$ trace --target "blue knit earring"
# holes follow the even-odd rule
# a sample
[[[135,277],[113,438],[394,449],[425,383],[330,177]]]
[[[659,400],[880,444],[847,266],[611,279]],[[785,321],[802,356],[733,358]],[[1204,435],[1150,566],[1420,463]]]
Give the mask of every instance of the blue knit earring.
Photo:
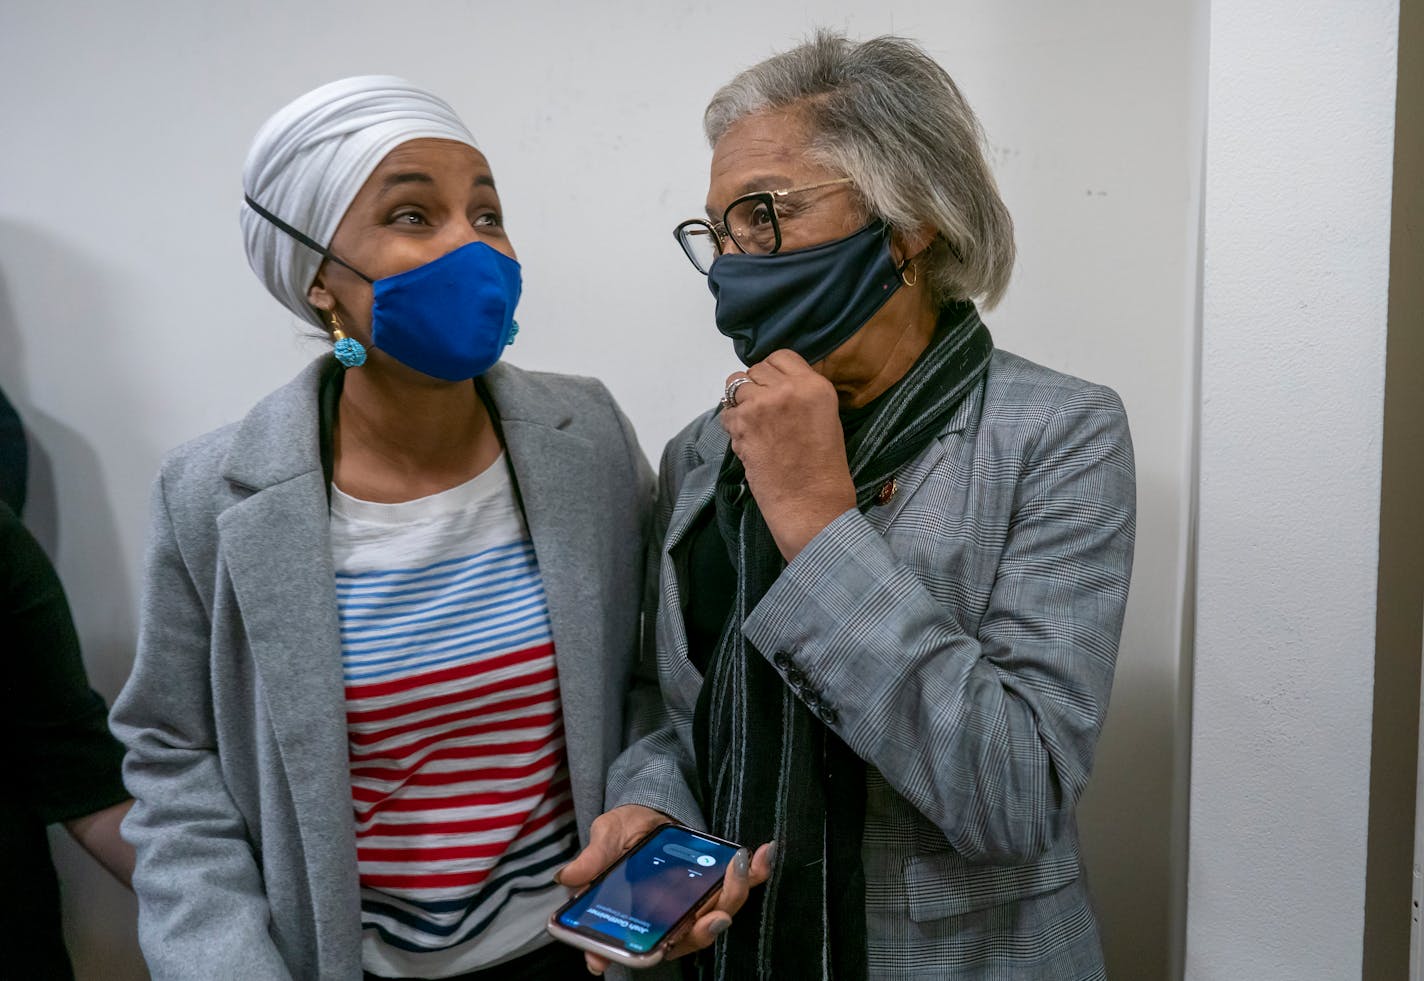
[[[364,364],[367,356],[365,347],[358,341],[345,335],[341,328],[341,323],[337,314],[332,310],[331,315],[331,331],[335,340],[334,349],[334,354],[337,360],[346,368],[358,367]]]

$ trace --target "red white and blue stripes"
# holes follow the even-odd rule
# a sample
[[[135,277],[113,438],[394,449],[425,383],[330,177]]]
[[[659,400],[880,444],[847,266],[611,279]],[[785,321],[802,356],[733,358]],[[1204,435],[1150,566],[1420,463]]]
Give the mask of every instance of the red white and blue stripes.
[[[467,484],[435,497],[393,506],[333,498],[333,526],[342,521],[336,583],[343,652],[352,787],[368,969],[434,976],[479,968],[543,940],[542,921],[564,896],[551,873],[575,854],[576,840],[551,631],[538,564],[513,500],[471,501],[457,491],[482,489]],[[423,505],[414,520],[386,521],[408,505]],[[463,555],[447,555],[455,543],[482,546]]]

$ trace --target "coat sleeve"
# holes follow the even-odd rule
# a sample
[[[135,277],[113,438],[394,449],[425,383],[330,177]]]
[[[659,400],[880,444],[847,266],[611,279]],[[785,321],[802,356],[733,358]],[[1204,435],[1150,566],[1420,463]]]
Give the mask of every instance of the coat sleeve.
[[[614,762],[609,770],[606,799],[609,809],[624,804],[638,804],[655,809],[690,827],[705,829],[705,820],[693,788],[697,785],[691,745],[691,718],[673,707],[664,696],[659,670],[657,627],[662,551],[677,490],[671,462],[674,441],[664,450],[647,542],[641,651],[634,673],[630,698],[627,748]]]
[[[208,611],[181,552],[169,509],[162,475],[154,489],[138,650],[134,670],[115,704],[110,721],[114,732],[127,747],[123,777],[136,802],[121,829],[138,853],[133,885],[140,904],[140,942],[154,981],[198,978],[289,979],[290,975],[269,933],[269,910],[259,866],[248,830],[226,787],[218,758],[209,672],[210,630]]]
[[[1061,834],[1086,783],[1108,701],[1127,593],[1135,526],[1135,485],[1130,437],[1121,401],[1108,389],[1087,386],[1051,407],[1036,446],[1025,455],[1015,487],[1012,515],[986,611],[974,635],[903,561],[860,511],[847,511],[825,528],[789,565],[744,623],[744,634],[832,729],[945,835],[954,850],[974,862],[1023,863],[1045,851]]]
[[[121,779],[122,749],[106,727],[107,707],[100,696],[90,688],[68,602],[58,577],[44,550],[5,503],[0,500],[0,633],[6,649],[6,686],[0,698],[5,713],[4,730],[16,765],[11,767],[5,796],[10,805],[38,818],[40,824],[66,822],[96,813],[129,798]]]

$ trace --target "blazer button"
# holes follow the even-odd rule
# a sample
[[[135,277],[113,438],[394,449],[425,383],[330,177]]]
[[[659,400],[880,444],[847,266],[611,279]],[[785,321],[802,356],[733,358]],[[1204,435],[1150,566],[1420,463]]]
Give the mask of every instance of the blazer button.
[[[805,685],[807,678],[805,674],[800,668],[793,665],[786,670],[786,678],[793,686],[799,688]]]
[[[838,720],[838,714],[833,706],[827,703],[822,702],[819,706],[817,712],[822,721],[828,725],[835,725]]]
[[[804,686],[796,689],[798,694],[802,699],[804,704],[813,712],[818,712],[822,703],[819,694],[814,690]]]
[[[790,656],[784,651],[776,651],[773,655],[772,659],[773,663],[778,669],[785,670],[792,664]]]

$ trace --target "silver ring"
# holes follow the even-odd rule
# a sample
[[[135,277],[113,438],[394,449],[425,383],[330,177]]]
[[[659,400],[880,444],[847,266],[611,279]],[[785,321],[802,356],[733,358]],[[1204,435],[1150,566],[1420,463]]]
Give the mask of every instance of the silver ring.
[[[739,387],[752,381],[749,377],[742,376],[732,380],[726,387],[721,402],[721,406],[725,409],[729,409],[738,405],[736,394]]]

